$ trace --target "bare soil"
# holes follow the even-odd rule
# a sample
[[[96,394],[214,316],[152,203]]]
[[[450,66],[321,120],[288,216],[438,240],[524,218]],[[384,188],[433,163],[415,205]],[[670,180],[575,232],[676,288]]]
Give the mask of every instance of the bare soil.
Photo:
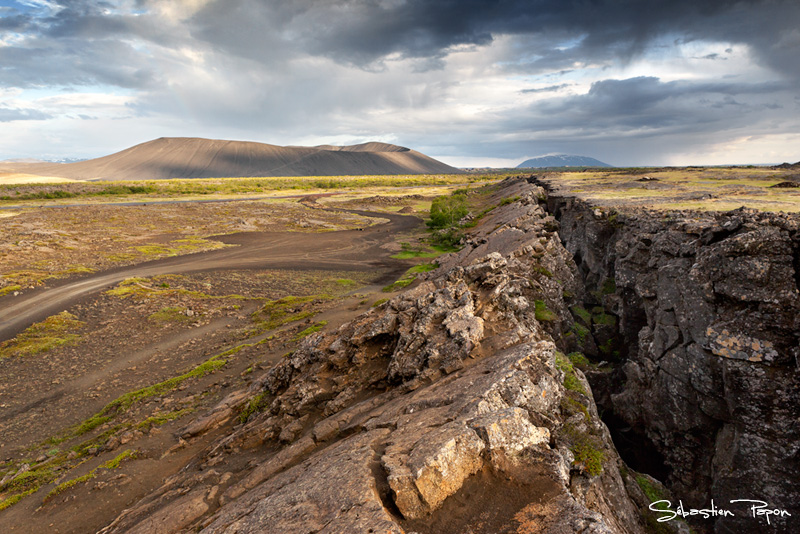
[[[0,259],[0,273],[30,266],[29,261],[49,261],[53,270],[61,270],[72,261],[88,263],[99,271],[72,275],[65,279],[41,278],[24,290],[0,297],[0,340],[9,340],[35,322],[65,310],[82,324],[72,332],[79,339],[38,354],[0,358],[0,505],[19,492],[1,482],[26,469],[42,475],[42,484],[32,487],[34,492],[0,512],[0,532],[93,533],[179,470],[219,435],[213,431],[187,443],[178,438],[184,427],[234,390],[246,387],[252,371],[269,368],[296,345],[309,327],[334,329],[387,295],[380,290],[415,262],[389,258],[400,240],[419,231],[419,218],[381,213],[346,213],[293,204],[240,203],[241,212],[264,210],[257,227],[273,231],[241,232],[208,239],[226,247],[102,270],[107,265],[96,253],[119,250],[113,236],[146,242],[173,243],[187,233],[173,231],[192,220],[192,232],[230,225],[232,208],[213,205],[144,206],[115,215],[110,207],[81,207],[23,213],[9,230],[4,224],[1,246],[19,247],[12,239],[21,232],[49,230],[52,244],[71,240],[70,249],[31,244],[27,261],[12,253]],[[104,412],[111,402],[181,377],[176,383],[143,396],[86,431],[75,431]],[[103,224],[115,216],[141,221],[178,220],[144,232],[127,224],[102,232]],[[285,315],[267,324],[262,312],[266,303],[286,298]],[[128,450],[136,455],[114,468],[101,467]],[[358,229],[318,232],[323,225],[353,225]],[[221,363],[206,373],[186,375],[210,362]],[[307,223],[306,232],[278,231],[282,225],[299,229],[297,223]],[[89,214],[102,214],[95,223],[79,224]],[[68,488],[58,485],[89,475]],[[79,513],[90,503],[92,514]]]

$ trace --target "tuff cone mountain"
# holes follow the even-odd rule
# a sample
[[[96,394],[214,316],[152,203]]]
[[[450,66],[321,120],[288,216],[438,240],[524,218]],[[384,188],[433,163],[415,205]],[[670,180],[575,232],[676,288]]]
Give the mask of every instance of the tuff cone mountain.
[[[275,176],[397,175],[404,174],[453,174],[461,171],[414,150],[390,144],[373,142],[349,146],[336,146],[324,145],[315,147],[279,146],[262,143],[194,138],[159,138],[104,157],[74,163],[30,165],[24,171],[28,173],[82,180],[126,180],[149,179]]]

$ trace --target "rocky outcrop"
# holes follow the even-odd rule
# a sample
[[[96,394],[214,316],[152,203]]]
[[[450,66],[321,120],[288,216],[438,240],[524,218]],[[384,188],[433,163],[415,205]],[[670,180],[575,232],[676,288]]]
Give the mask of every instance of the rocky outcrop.
[[[503,183],[495,199],[519,195],[519,201],[494,209],[461,252],[441,259],[442,266],[421,283],[329,334],[313,334],[274,368],[251,384],[247,395],[234,394],[185,429],[184,440],[229,421],[232,413],[248,404],[249,419],[226,434],[193,463],[102,531],[109,534],[155,528],[160,532],[199,531],[207,533],[288,532],[528,532],[641,533],[644,528],[639,504],[647,499],[623,475],[626,471],[598,414],[586,377],[557,349],[553,336],[569,329],[573,321],[563,294],[579,294],[576,271],[556,232],[557,224],[538,203],[545,197],[541,189],[520,181]]]
[[[616,361],[616,374],[592,380],[604,407],[658,451],[666,463],[667,483],[688,507],[704,508],[713,500],[718,506],[734,499],[758,499],[791,513],[793,518],[771,519],[770,532],[798,532],[800,489],[795,478],[800,469],[800,378],[800,219],[795,215],[771,214],[742,209],[726,213],[622,211],[595,208],[576,199],[555,195],[551,195],[548,206],[560,221],[560,233],[567,249],[573,254],[587,290],[573,309],[590,317],[585,325],[586,345],[601,358]],[[714,532],[748,532],[767,524],[740,507],[736,515],[703,522]],[[597,335],[600,322],[612,325],[617,339],[606,343]]]

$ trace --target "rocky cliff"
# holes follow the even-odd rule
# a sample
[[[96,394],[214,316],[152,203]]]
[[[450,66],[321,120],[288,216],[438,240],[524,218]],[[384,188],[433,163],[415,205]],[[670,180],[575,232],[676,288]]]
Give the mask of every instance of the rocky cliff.
[[[736,499],[755,499],[791,513],[792,517],[772,519],[769,526],[740,507],[736,515],[696,523],[715,532],[752,532],[765,527],[776,532],[798,532],[800,490],[796,478],[800,470],[800,292],[800,220],[797,215],[772,214],[743,209],[725,213],[622,211],[595,208],[568,196],[551,193],[547,206],[560,222],[560,234],[577,265],[586,290],[572,308],[579,326],[567,340],[600,358],[615,362],[613,374],[591,378],[599,402],[619,429],[617,444],[627,442],[632,448],[625,457],[635,466],[657,471],[688,507],[707,508],[712,499],[718,507]]]
[[[740,210],[724,214],[602,209],[536,185],[534,178],[505,181],[482,195],[493,208],[466,237],[462,251],[440,258],[440,267],[415,286],[328,334],[312,334],[280,363],[185,428],[176,449],[210,430],[223,436],[161,488],[120,515],[103,533],[392,532],[427,533],[571,532],[598,533],[689,532],[683,521],[658,522],[648,507],[656,499],[682,500],[686,508],[736,508],[736,516],[689,519],[696,532],[797,532],[800,413],[797,365],[800,358],[800,233],[797,217]],[[735,499],[761,500],[792,515],[752,518],[746,506],[729,505]]]
[[[198,531],[208,533],[285,532],[458,532],[639,533],[645,530],[644,508],[650,503],[618,455],[593,400],[591,387],[574,361],[557,350],[556,339],[573,324],[566,298],[582,294],[577,269],[559,240],[556,221],[543,209],[544,191],[522,180],[503,183],[495,192],[493,202],[516,196],[518,201],[499,207],[485,217],[462,252],[443,258],[440,267],[419,284],[328,335],[313,334],[279,364],[187,427],[180,438],[186,441],[220,426],[232,428],[201,456],[148,497],[131,507],[102,532],[160,533]]]

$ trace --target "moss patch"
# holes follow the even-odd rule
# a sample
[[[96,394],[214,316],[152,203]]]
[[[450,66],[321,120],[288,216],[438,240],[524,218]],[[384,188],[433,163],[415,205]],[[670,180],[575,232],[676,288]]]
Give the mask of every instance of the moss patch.
[[[598,444],[589,436],[585,436],[585,439],[580,440],[572,444],[570,448],[574,456],[574,463],[582,466],[590,476],[597,476],[601,474],[603,470],[603,463],[605,460],[605,454],[598,448]]]
[[[601,289],[601,294],[606,295],[614,294],[616,291],[616,284],[614,279],[608,277],[603,283]]]
[[[591,326],[592,322],[592,317],[590,312],[584,308],[580,306],[573,306],[571,309],[574,317],[579,320],[583,325],[587,327]]]
[[[148,320],[159,323],[180,323],[191,322],[195,319],[186,315],[187,308],[171,307],[166,307],[148,316]]]
[[[255,333],[271,330],[292,322],[308,318],[314,316],[317,312],[309,308],[308,305],[316,301],[324,301],[334,299],[331,295],[323,294],[318,295],[300,296],[288,296],[280,299],[267,301],[260,309],[250,316],[256,325]]]
[[[571,332],[575,334],[579,341],[582,346],[586,341],[586,339],[589,334],[589,329],[582,325],[576,322],[572,325]]]
[[[211,299],[222,299],[247,300],[247,297],[238,294],[226,295],[211,295],[203,292],[179,288],[171,288],[168,282],[162,281],[158,287],[153,287],[150,281],[144,278],[135,277],[126,279],[120,282],[116,288],[106,291],[105,294],[122,298],[134,297],[145,298],[180,295],[202,300]],[[166,277],[161,277],[153,278],[153,281],[163,280]]]
[[[542,300],[534,300],[535,310],[535,316],[536,320],[542,322],[546,322],[555,321],[558,317],[555,313],[548,309],[546,303]]]
[[[406,272],[400,279],[382,289],[383,292],[392,292],[397,291],[410,285],[416,280],[417,274],[431,271],[437,268],[439,264],[433,263],[426,264],[420,264],[410,268]]]
[[[308,336],[321,330],[327,325],[327,321],[321,321],[303,330],[295,335],[292,341],[298,341]]]
[[[73,332],[84,326],[84,322],[80,321],[73,315],[64,311],[30,327],[11,340],[0,343],[0,359],[13,356],[30,356],[46,352],[59,346],[78,343],[81,336]]]
[[[592,319],[595,324],[609,326],[614,327],[616,324],[616,320],[615,316],[608,314],[604,312],[593,314]]]
[[[252,415],[263,411],[268,405],[268,397],[266,392],[262,392],[250,399],[247,405],[244,407],[239,415],[239,419],[241,423],[246,423]]]
[[[556,352],[556,365],[564,374],[563,386],[569,391],[573,391],[587,396],[587,393],[577,375],[570,359],[560,352]]]
[[[435,258],[442,254],[442,252],[434,249],[432,247],[418,246],[413,246],[407,242],[401,242],[401,252],[391,256],[392,258],[399,259],[430,258]]]
[[[126,450],[111,460],[108,461],[84,475],[62,483],[51,490],[45,497],[45,501],[50,499],[78,484],[83,483],[96,477],[99,473],[100,469],[110,470],[118,468],[121,463],[126,460],[135,458],[136,452],[131,450]]]
[[[23,288],[19,285],[11,285],[1,288],[0,289],[0,296],[4,296],[4,295],[17,291],[19,291]]]

